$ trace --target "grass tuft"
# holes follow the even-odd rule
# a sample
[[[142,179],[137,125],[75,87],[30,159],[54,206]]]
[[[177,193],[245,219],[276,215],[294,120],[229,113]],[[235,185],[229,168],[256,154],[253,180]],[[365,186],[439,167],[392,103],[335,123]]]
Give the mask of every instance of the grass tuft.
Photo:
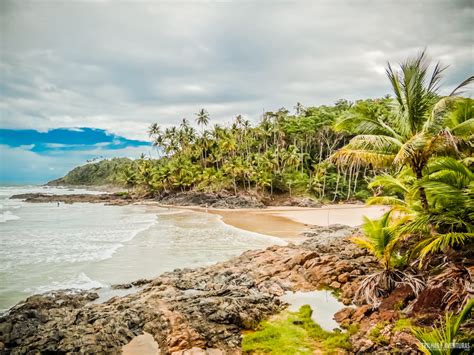
[[[340,350],[351,350],[351,345],[348,338],[358,329],[353,328],[348,331],[338,331],[328,332],[323,329],[311,319],[312,309],[307,305],[300,307],[298,312],[283,311],[279,316],[272,320],[261,322],[255,332],[244,334],[242,342],[242,350],[244,354],[266,353],[277,354],[313,354],[314,350],[321,350],[326,354],[336,353]]]

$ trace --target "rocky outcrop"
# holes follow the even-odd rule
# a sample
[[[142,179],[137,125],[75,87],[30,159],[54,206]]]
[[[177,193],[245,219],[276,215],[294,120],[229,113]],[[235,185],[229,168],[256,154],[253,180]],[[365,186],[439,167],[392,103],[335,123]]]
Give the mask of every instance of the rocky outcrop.
[[[412,335],[409,327],[397,326],[397,322],[402,316],[399,311],[389,307],[392,301],[396,299],[405,299],[412,293],[403,287],[394,291],[391,299],[384,305],[384,309],[373,310],[370,306],[364,305],[357,308],[351,307],[346,307],[335,314],[334,318],[339,323],[342,328],[349,328],[357,324],[358,331],[350,337],[351,346],[354,353],[388,354],[396,352],[402,354],[418,354],[416,338]]]
[[[113,298],[102,304],[89,303],[98,296],[92,292],[77,292],[63,291],[33,296],[16,306],[0,319],[0,352],[18,354],[34,352],[117,353],[130,343],[129,349],[146,340],[153,350],[158,347],[162,354],[240,354],[241,330],[254,328],[259,321],[285,308],[279,297],[287,291],[308,291],[323,287],[333,289],[348,307],[335,314],[336,321],[345,329],[358,324],[358,330],[350,338],[354,353],[388,354],[395,349],[401,353],[417,353],[416,339],[397,322],[403,315],[399,310],[414,300],[414,296],[410,288],[400,286],[383,300],[377,311],[366,305],[354,307],[351,302],[362,278],[377,269],[377,261],[348,240],[348,236],[359,233],[358,229],[340,225],[333,225],[328,227],[314,227],[306,235],[305,241],[299,245],[275,246],[262,250],[249,251],[229,261],[197,269],[180,269],[166,273],[153,280],[144,280],[117,286],[116,288],[143,287],[131,295]]]
[[[322,203],[311,198],[305,197],[292,197],[287,199],[280,202],[279,201],[279,205],[284,206],[307,207],[308,208],[318,208],[322,206]]]
[[[309,290],[328,285],[342,290],[343,297],[349,297],[360,275],[371,269],[372,260],[360,264],[350,262],[351,258],[369,258],[365,254],[343,238],[355,231],[352,227],[334,226],[313,233],[302,245],[274,246],[263,250],[249,251],[234,259],[208,267],[196,269],[181,269],[166,273],[153,280],[144,280],[138,283],[145,286],[139,291],[131,295],[113,298],[102,304],[85,303],[95,295],[88,293],[72,294],[65,291],[31,297],[0,319],[0,343],[6,353],[46,352],[51,351],[89,353],[116,352],[136,337],[146,332],[152,335],[163,353],[184,352],[194,348],[205,349],[219,349],[227,353],[238,352],[241,339],[241,330],[253,328],[262,319],[286,307],[278,298],[287,290]],[[325,232],[331,234],[331,230],[336,236],[331,243],[333,250],[330,255],[326,251],[330,246],[321,242]]]
[[[10,199],[20,199],[26,202],[34,203],[57,202],[70,204],[73,203],[101,203],[117,205],[128,204],[134,202],[130,196],[118,193],[90,194],[54,194],[32,193],[27,193],[25,194],[20,194],[11,196]]]
[[[265,206],[260,200],[253,196],[247,195],[233,195],[225,193],[212,193],[189,191],[188,192],[170,193],[166,193],[159,196],[156,199],[159,203],[164,205],[185,206],[197,206],[213,208],[235,209],[240,208],[264,208]]]
[[[213,208],[233,209],[244,208],[265,208],[264,204],[254,196],[244,195],[232,195],[225,193],[214,193],[194,192],[165,193],[153,199],[149,196],[143,197],[120,193],[84,194],[66,194],[62,195],[58,194],[30,193],[14,195],[9,198],[14,199],[20,199],[26,202],[37,203],[53,202],[68,203],[103,203],[113,205],[123,205],[147,200],[150,201],[156,201],[163,205],[184,206],[197,206]]]

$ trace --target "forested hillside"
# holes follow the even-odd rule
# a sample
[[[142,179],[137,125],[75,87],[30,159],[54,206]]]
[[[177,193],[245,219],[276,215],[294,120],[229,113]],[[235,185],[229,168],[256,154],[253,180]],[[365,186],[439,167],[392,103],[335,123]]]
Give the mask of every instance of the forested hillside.
[[[108,159],[93,163],[89,163],[75,168],[68,173],[68,174],[61,178],[48,182],[48,185],[54,186],[61,185],[85,185],[92,186],[115,185],[120,185],[121,183],[119,177],[122,171],[128,169],[133,165],[133,161],[127,158],[114,158],[112,159]]]

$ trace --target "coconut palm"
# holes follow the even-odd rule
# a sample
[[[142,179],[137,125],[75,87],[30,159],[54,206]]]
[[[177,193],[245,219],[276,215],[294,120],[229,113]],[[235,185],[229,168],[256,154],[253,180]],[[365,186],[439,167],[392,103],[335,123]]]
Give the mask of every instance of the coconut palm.
[[[158,123],[154,123],[150,125],[149,130],[148,132],[150,137],[157,136],[161,135],[162,131],[161,132],[161,128]]]
[[[473,202],[474,190],[474,173],[463,163],[450,157],[439,157],[429,162],[426,168],[425,177],[413,186],[421,186],[425,189],[430,205],[429,210],[417,211],[404,225],[399,228],[399,233],[404,236],[417,235],[425,235],[413,250],[414,255],[420,257],[420,264],[429,255],[474,242],[474,206]]]
[[[297,102],[294,108],[295,108],[296,115],[299,116],[304,113],[304,109],[305,110],[303,105],[299,102]]]
[[[185,118],[183,118],[181,122],[180,127],[181,129],[186,130],[189,126],[189,121]]]
[[[403,261],[403,257],[399,255],[395,247],[398,241],[397,236],[391,223],[391,212],[389,211],[377,220],[372,220],[366,217],[364,219],[363,229],[364,235],[359,237],[353,237],[352,241],[361,247],[367,250],[377,258],[383,270],[374,273],[366,277],[362,282],[355,296],[355,300],[359,301],[364,301],[376,308],[380,303],[380,298],[386,295],[399,285],[406,284],[410,286],[416,295],[424,288],[424,283],[418,278],[397,269],[395,267]]]
[[[124,184],[127,189],[128,193],[130,193],[130,189],[136,186],[137,182],[137,175],[135,171],[132,167],[126,167],[126,168],[122,170],[118,177],[120,182]]]
[[[333,155],[332,160],[342,165],[352,166],[359,164],[367,165],[376,168],[386,168],[394,164],[400,167],[407,166],[411,168],[415,176],[420,181],[423,177],[423,170],[431,156],[441,153],[445,154],[456,150],[456,142],[448,130],[440,129],[449,123],[445,121],[438,94],[439,83],[445,68],[438,63],[430,74],[429,70],[430,64],[424,51],[421,54],[402,63],[399,71],[394,70],[389,63],[386,71],[394,93],[396,109],[391,116],[378,116],[376,112],[355,112],[342,118],[335,127],[340,130],[346,130],[357,134],[348,144]],[[428,203],[424,187],[418,186],[419,198],[424,209],[428,209]],[[461,83],[448,97],[453,97],[460,89],[473,81],[473,76]]]
[[[203,108],[202,108],[199,112],[195,114],[196,116],[196,123],[197,123],[199,127],[200,125],[203,133],[203,128],[209,124],[210,117],[208,112]]]

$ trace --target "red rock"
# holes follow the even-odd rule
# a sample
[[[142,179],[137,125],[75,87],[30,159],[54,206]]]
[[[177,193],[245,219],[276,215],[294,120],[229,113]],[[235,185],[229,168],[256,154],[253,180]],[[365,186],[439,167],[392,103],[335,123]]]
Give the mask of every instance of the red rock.
[[[334,320],[336,320],[336,322],[341,323],[344,321],[349,320],[354,313],[355,312],[355,308],[351,307],[346,307],[334,314]]]
[[[399,313],[396,311],[381,311],[380,314],[380,319],[383,321],[387,321],[392,322],[398,320],[400,317]]]
[[[349,275],[348,273],[344,273],[342,274],[337,277],[337,281],[341,283],[347,283],[349,280]]]
[[[412,311],[416,314],[423,313],[427,313],[438,312],[442,310],[443,306],[443,299],[445,295],[446,291],[443,287],[427,287],[419,294],[413,305]]]
[[[370,306],[366,305],[364,305],[356,309],[352,316],[352,320],[356,322],[360,322],[370,311],[371,310]]]
[[[358,269],[355,269],[351,271],[350,274],[352,276],[358,276],[362,275],[362,271]]]
[[[379,305],[379,310],[399,310],[403,309],[407,305],[408,301],[414,298],[415,296],[410,286],[406,285],[401,285],[391,292],[389,296],[382,300],[380,307]]]
[[[317,257],[319,255],[318,254],[314,252],[309,252],[311,253],[304,253],[298,254],[292,257],[289,262],[286,263],[290,265],[290,267],[294,267],[296,265],[303,265],[309,260],[311,260]]]
[[[418,340],[417,342],[417,340],[412,334],[404,332],[395,332],[395,333],[392,338],[392,343],[394,343],[398,348],[403,347],[409,347],[413,349],[417,349]]]

